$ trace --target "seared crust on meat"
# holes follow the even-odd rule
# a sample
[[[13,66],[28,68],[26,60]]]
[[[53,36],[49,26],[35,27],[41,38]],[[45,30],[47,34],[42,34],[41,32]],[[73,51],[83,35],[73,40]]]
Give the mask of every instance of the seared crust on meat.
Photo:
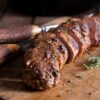
[[[90,32],[89,27],[84,17],[81,21],[80,25],[81,29],[81,32],[84,38],[86,47],[86,50],[91,47],[91,43],[92,45],[90,37]]]
[[[57,49],[59,54],[64,57],[63,63],[64,62],[65,63],[68,58],[68,51],[64,44],[57,38],[55,34],[51,33],[40,33],[42,34],[38,34],[34,40],[33,42],[35,43],[33,43],[36,47],[37,45],[38,44],[43,41],[44,42],[48,45],[51,45],[52,47]],[[61,58],[60,60],[62,61]]]
[[[97,45],[97,41],[96,43],[97,40],[97,37],[95,33],[96,25],[95,21],[92,19],[94,18],[84,17],[85,23],[87,23],[89,28],[89,34],[91,42],[92,47],[93,46]]]
[[[69,29],[71,31],[70,34],[75,40],[78,44],[79,48],[79,51],[78,56],[82,55],[83,53],[83,51],[84,53],[86,49],[85,42],[83,35],[81,34],[81,30],[80,26],[79,22],[80,24],[79,20],[77,21],[71,21],[71,23],[70,24],[62,23],[64,24],[60,24],[68,30]]]
[[[41,61],[34,60],[36,61],[32,61],[31,64],[32,68],[31,69],[29,68],[24,69],[23,74],[23,80],[26,85],[33,88],[33,89],[40,90],[45,90],[54,86],[57,85],[60,77],[59,71],[54,68],[54,64],[52,63]]]
[[[35,47],[30,49],[26,52],[24,57],[25,63],[26,64],[25,69],[23,73],[23,77],[24,83],[25,83],[29,86],[30,86],[35,89],[42,90],[47,89],[56,85],[57,85],[60,77],[59,76],[59,72],[62,67],[67,59],[68,57],[68,53],[66,48],[64,47],[63,43],[60,42],[59,39],[55,38],[51,38],[49,37],[47,42],[47,38],[52,33],[48,34],[50,33],[41,33],[41,34],[38,35],[36,39],[35,37],[34,44],[36,45],[34,45]],[[43,40],[41,40],[38,38],[42,36],[44,36],[44,40],[42,37]],[[39,74],[36,74],[36,69],[37,71]],[[58,48],[60,47],[58,46],[63,46],[63,47]],[[24,76],[24,73],[28,73],[26,74]],[[47,34],[47,36],[46,38],[46,34]],[[54,33],[53,36],[55,36]],[[36,77],[34,76],[35,74],[36,76]],[[57,40],[54,40],[55,39]]]
[[[65,23],[60,24],[58,27],[53,30],[48,32],[41,33],[37,35],[30,46],[30,49],[27,50],[24,56],[25,65],[23,73],[23,80],[25,84],[34,89],[39,90],[45,90],[58,84],[58,83],[60,76],[60,71],[62,67],[65,63],[66,61],[69,62],[73,61],[76,57],[82,55],[88,48],[92,46],[97,46],[95,45],[100,44],[100,28],[99,30],[100,24],[100,19],[99,17],[95,17],[89,18],[90,17],[85,17],[82,19],[71,19],[69,20]],[[51,33],[49,32],[51,31]]]
[[[69,56],[67,62],[72,62],[76,57],[78,55],[79,49],[78,43],[76,41],[70,34],[71,31],[68,29],[62,24],[60,25],[54,30],[53,31],[57,36],[64,44],[66,47],[67,49],[68,47],[68,51],[69,55],[67,56]]]
[[[100,45],[100,17],[92,17],[94,21],[95,25],[95,35],[96,41],[95,45],[98,45],[96,46]]]
[[[58,55],[55,53],[57,53],[56,50],[55,50],[51,47],[47,48],[49,47],[46,47],[46,45],[42,46],[44,45],[40,46],[39,44],[39,46],[35,47],[37,48],[29,49],[25,55],[24,59],[25,58],[26,58],[25,61],[26,62],[25,65],[26,63],[25,69],[23,73],[23,78],[24,82],[29,86],[33,86],[31,87],[35,89],[42,90],[47,89],[53,86],[57,85],[59,78],[59,70],[60,70],[58,58],[57,59]],[[30,81],[29,78],[32,78]],[[25,73],[27,72],[27,74],[24,74]],[[55,54],[56,56],[53,55]]]
[[[72,24],[70,29],[71,29],[73,33],[71,35],[77,42],[79,46],[79,51],[78,56],[80,56],[85,52],[86,48],[85,40],[81,32],[80,21],[81,20],[77,21],[74,21]]]

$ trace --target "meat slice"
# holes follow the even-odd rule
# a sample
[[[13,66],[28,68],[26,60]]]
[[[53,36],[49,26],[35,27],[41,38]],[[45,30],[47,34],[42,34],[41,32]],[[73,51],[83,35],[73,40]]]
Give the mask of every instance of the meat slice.
[[[39,90],[45,90],[54,86],[57,85],[60,77],[59,71],[57,71],[54,67],[56,66],[52,63],[41,61],[36,61],[36,60],[32,62],[31,65],[32,66],[34,66],[30,69],[24,69],[23,74],[23,80],[26,85],[34,89]]]
[[[44,45],[45,46],[38,45],[36,48],[30,49],[25,53],[25,65],[26,65],[23,72],[23,79],[25,84],[26,82],[26,84],[34,89],[40,90],[44,90],[56,85],[57,85],[57,84],[59,80],[59,70],[60,70],[58,58],[56,57],[58,57],[57,53],[54,49],[49,47],[49,48]],[[54,56],[55,55],[57,56]]]
[[[85,17],[81,20],[77,19],[73,19],[68,21],[65,23],[63,23],[60,25],[55,29],[51,31],[53,33],[47,32],[43,33],[36,35],[36,36],[32,43],[30,47],[31,48],[27,50],[24,57],[25,65],[23,73],[23,77],[24,83],[36,90],[45,90],[54,86],[57,85],[60,77],[60,74],[59,74],[62,67],[65,63],[66,61],[69,62],[73,61],[77,56],[83,54],[83,52],[87,49],[92,45],[94,46],[100,43],[100,31],[99,27],[100,25],[100,21],[99,17],[95,17],[89,18],[90,17]]]
[[[60,25],[54,30],[53,31],[57,36],[64,44],[66,47],[67,49],[68,47],[68,53],[69,53],[68,57],[68,61],[66,62],[71,62],[75,59],[78,54],[79,50],[79,48],[78,44],[74,38],[70,35],[71,31],[68,29],[66,29],[66,26],[65,28],[62,24]]]
[[[63,58],[65,59],[63,60],[60,59],[59,63],[60,62],[64,62],[65,63],[67,61],[68,57],[68,50],[67,49],[61,41],[57,38],[55,34],[51,33],[40,33],[42,34],[38,34],[34,40],[33,42],[35,42],[33,44],[37,45],[38,44],[42,42],[42,41],[46,43],[46,45],[51,45],[52,47],[57,49],[59,54],[60,54],[61,58]],[[62,56],[63,56],[64,57],[62,57]]]
[[[47,43],[41,42],[36,46],[37,47],[31,48],[28,50],[27,51],[25,54],[25,55],[24,59],[27,66],[29,65],[29,68],[31,63],[31,62],[35,60],[39,61],[43,61],[47,62],[47,61],[52,59],[52,63],[53,62],[57,64],[56,67],[57,65],[56,69],[59,70],[60,68],[59,64],[60,65],[61,65],[64,63],[60,64],[60,63],[58,59],[63,60],[59,58],[60,56],[59,57],[60,53],[58,55],[58,50],[52,46],[45,44]],[[56,58],[57,61],[55,61]]]
[[[33,88],[39,90],[44,90],[54,86],[57,85],[60,77],[59,72],[62,67],[65,63],[65,57],[67,61],[68,55],[68,54],[67,50],[63,44],[63,43],[58,40],[60,39],[55,38],[54,39],[55,35],[51,33],[42,33],[38,35],[37,35],[34,41],[31,45],[29,50],[26,52],[24,57],[25,65],[26,65],[24,69],[23,76],[24,83]],[[39,37],[43,37],[42,38],[40,41]],[[64,47],[60,47],[60,48],[59,50],[59,46],[63,45],[62,46]],[[46,38],[48,37],[49,37],[48,39]],[[51,36],[53,38],[50,38]],[[34,48],[33,46],[34,43]],[[47,35],[47,37],[45,36]]]
[[[80,56],[84,53],[86,49],[86,45],[85,40],[81,32],[80,21],[74,21],[71,26],[71,29],[73,33],[71,35],[77,42],[79,46],[79,52],[78,56]]]
[[[85,41],[83,35],[81,33],[81,29],[79,23],[79,21],[73,21],[69,24],[65,24],[67,23],[60,24],[68,30],[69,29],[71,31],[70,34],[76,41],[78,43],[79,47],[79,51],[78,56],[82,55],[83,53],[84,51],[85,53],[86,48]]]
[[[96,16],[97,17],[92,17],[95,23],[95,37],[96,43],[94,44],[99,45],[100,45],[100,18]]]
[[[90,31],[89,26],[86,20],[85,19],[84,17],[81,21],[80,25],[81,27],[81,32],[85,40],[86,47],[86,51],[89,47],[91,47],[92,44],[90,38]]]
[[[96,28],[96,24],[93,18],[91,17],[84,17],[85,23],[87,23],[89,28],[89,34],[92,46],[96,46],[97,44],[97,43],[96,40],[97,42],[97,37],[95,33]]]

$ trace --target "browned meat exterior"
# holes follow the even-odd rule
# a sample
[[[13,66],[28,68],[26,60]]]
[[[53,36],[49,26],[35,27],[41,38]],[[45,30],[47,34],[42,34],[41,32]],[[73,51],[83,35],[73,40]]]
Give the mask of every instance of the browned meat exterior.
[[[90,35],[89,27],[85,19],[83,18],[81,21],[81,25],[80,23],[81,28],[81,32],[85,40],[86,48],[87,49],[92,46],[90,45],[92,44],[90,38],[89,33]]]
[[[27,52],[29,53],[26,53],[25,57],[29,58],[25,61],[26,63],[26,67],[23,73],[23,79],[25,84],[26,82],[26,84],[34,89],[43,90],[47,89],[56,85],[57,85],[57,84],[59,80],[59,63],[56,57],[53,57],[53,54],[56,53],[54,50],[50,50],[50,47],[49,50],[47,48],[43,47],[41,48],[41,46],[36,48],[35,48],[30,51]],[[48,53],[49,51],[49,54],[46,55],[46,53]],[[32,58],[29,56],[33,55]],[[50,57],[52,56],[52,58],[49,58]],[[46,56],[48,57],[47,59]],[[42,51],[40,50],[42,49]]]
[[[73,33],[71,35],[77,42],[79,46],[79,51],[78,56],[80,56],[84,53],[86,49],[86,45],[84,37],[81,33],[80,21],[74,21],[71,26],[71,29]]]
[[[89,28],[89,34],[92,46],[98,45],[97,44],[97,37],[95,33],[96,28],[96,24],[94,20],[92,19],[94,18],[84,17],[85,23],[87,23]]]
[[[96,25],[95,29],[95,33],[96,41],[96,45],[100,45],[100,18],[98,17],[92,17],[95,23],[95,27]]]
[[[77,42],[79,47],[79,51],[78,56],[82,55],[83,53],[84,51],[85,53],[86,47],[86,46],[84,38],[82,34],[81,35],[80,21],[78,20],[79,21],[74,21],[72,20],[69,24],[65,23],[61,24],[62,26],[66,28],[66,30],[70,30],[71,31],[70,34],[76,41]]]
[[[63,60],[60,59],[60,62],[64,62],[65,64],[67,57],[68,59],[68,50],[67,49],[62,42],[58,39],[56,35],[51,33],[42,33],[38,35],[37,35],[33,42],[35,42],[32,44],[37,45],[42,41],[46,43],[48,44],[46,45],[50,45],[54,47],[55,48],[57,48],[59,54],[61,54],[61,58],[63,58],[65,59]],[[63,56],[64,57],[62,57],[62,56]]]
[[[59,78],[59,72],[62,67],[65,63],[65,61],[66,61],[68,57],[68,53],[66,48],[65,47],[62,42],[59,41],[59,39],[57,39],[55,35],[51,33],[42,33],[38,35],[37,35],[34,41],[35,43],[34,48],[32,48],[33,46],[33,44],[30,45],[32,45],[31,49],[29,49],[26,53],[24,59],[25,57],[26,67],[23,73],[23,74],[23,79],[25,83],[29,86],[33,87],[35,89],[42,90],[47,89],[54,86],[58,84]],[[37,69],[38,73],[36,75],[36,71]],[[26,73],[28,74],[24,74],[24,73]]]
[[[67,49],[68,47],[68,51],[69,55],[67,56],[69,56],[67,62],[72,62],[76,57],[78,55],[79,49],[78,43],[76,41],[70,34],[71,32],[73,32],[68,29],[66,29],[66,27],[62,24],[60,25],[53,31],[57,36],[64,44],[66,47]]]
[[[36,36],[31,45],[29,50],[25,53],[24,59],[25,63],[25,67],[23,73],[23,77],[24,83],[33,88],[34,89],[41,90],[45,90],[58,84],[58,83],[60,76],[60,71],[62,67],[65,63],[66,61],[69,62],[73,61],[76,57],[83,54],[86,50],[92,46],[97,46],[95,45],[100,44],[100,28],[99,30],[100,24],[100,19],[99,17],[95,17],[89,18],[90,17],[85,17],[82,19],[72,19],[68,21],[65,23],[63,23],[56,28],[50,32],[41,33],[37,35]]]

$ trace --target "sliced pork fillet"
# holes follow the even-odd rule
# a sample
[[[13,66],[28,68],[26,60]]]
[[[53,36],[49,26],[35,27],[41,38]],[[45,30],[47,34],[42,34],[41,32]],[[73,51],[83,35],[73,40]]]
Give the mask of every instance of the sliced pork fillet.
[[[68,57],[69,55],[68,60],[67,62],[72,62],[76,57],[78,55],[79,49],[78,43],[76,41],[70,34],[71,31],[66,29],[62,24],[60,25],[54,30],[53,31],[57,36],[64,44],[66,47],[67,49],[68,47],[68,52],[69,54]]]
[[[23,73],[23,77],[24,83],[33,88],[34,89],[40,90],[44,90],[54,86],[57,85],[58,82],[60,77],[59,78],[59,73],[61,65],[60,67],[59,64],[58,57],[56,50],[55,50],[51,47],[52,48],[48,47],[50,48],[45,47],[45,45],[43,46],[37,46],[36,48],[30,49],[29,49],[25,55],[25,63],[26,61],[25,65],[26,65],[24,70]]]
[[[65,23],[61,24],[62,26],[66,28],[66,30],[70,30],[71,31],[70,34],[76,41],[78,43],[79,47],[79,51],[78,56],[82,55],[83,53],[84,51],[85,53],[86,47],[84,37],[82,36],[80,26],[78,21],[73,21],[69,24]]]
[[[30,47],[26,52],[24,57],[25,65],[23,73],[23,77],[24,83],[33,88],[37,90],[45,90],[58,84],[58,83],[60,76],[60,71],[62,67],[65,63],[66,61],[69,62],[73,61],[76,57],[82,54],[90,47],[93,46],[95,46],[100,43],[100,31],[99,27],[100,25],[100,21],[99,17],[94,17],[90,18],[88,17],[84,17],[84,18],[79,20],[79,19],[76,18],[76,19],[69,20],[65,23],[63,23],[53,30],[49,32],[46,32],[38,34],[33,41]]]
[[[25,68],[23,72],[23,80],[26,85],[34,89],[39,90],[45,90],[54,86],[57,85],[60,77],[59,71],[57,71],[54,67],[56,66],[54,64],[50,62],[51,63],[47,62],[34,60],[34,61],[31,62],[31,63],[32,68],[31,69]]]
[[[90,33],[89,27],[86,20],[83,18],[81,21],[80,28],[81,26],[81,32],[85,40],[86,50],[91,47],[92,43],[91,44]]]
[[[68,56],[68,54],[67,50],[63,44],[63,43],[58,40],[60,39],[54,38],[56,39],[55,41],[53,37],[53,39],[49,37],[48,42],[46,39],[48,38],[46,37],[42,40],[40,41],[38,37],[40,36],[39,35],[41,36],[40,37],[43,36],[44,33],[42,33],[37,36],[37,38],[35,38],[34,43],[34,47],[33,49],[33,44],[30,45],[32,45],[30,49],[26,52],[24,57],[25,65],[26,65],[24,70],[23,73],[23,77],[24,83],[33,88],[39,90],[44,90],[54,86],[57,85],[60,77],[59,72],[62,67],[65,63],[65,62],[67,60]],[[58,48],[60,47],[58,46],[64,46],[62,47]],[[49,35],[46,32],[47,36]],[[55,36],[54,33],[53,36]],[[65,57],[67,59],[65,60]]]
[[[92,17],[95,23],[95,27],[96,25],[95,29],[95,33],[96,41],[96,45],[100,45],[100,17]]]
[[[96,40],[97,42],[97,37],[95,33],[96,28],[96,24],[93,18],[89,17],[84,17],[85,23],[87,23],[89,28],[89,34],[91,42],[92,47],[93,46],[96,46],[97,44]]]
[[[50,45],[57,49],[59,54],[62,56],[63,56],[64,60],[63,59],[64,64],[67,60],[68,58],[68,50],[67,49],[61,41],[57,38],[55,34],[51,33],[40,33],[42,34],[38,34],[36,37],[33,42],[35,42],[32,44],[36,45],[43,41],[44,42],[49,46]],[[60,60],[60,62],[61,62],[61,61]]]

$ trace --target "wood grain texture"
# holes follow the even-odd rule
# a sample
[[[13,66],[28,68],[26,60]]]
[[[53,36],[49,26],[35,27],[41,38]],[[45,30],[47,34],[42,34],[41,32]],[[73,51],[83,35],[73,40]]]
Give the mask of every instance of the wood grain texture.
[[[65,99],[72,100],[100,100],[100,87],[99,89],[100,83],[100,68],[96,68],[92,70],[88,70],[84,69],[83,65],[88,58],[93,55],[99,55],[100,57],[100,48],[95,48],[95,51],[93,48],[93,51],[87,53],[83,56],[82,57],[77,59],[75,62],[68,64],[66,64],[63,68],[61,72],[61,77],[62,75],[59,85],[53,88],[46,91],[43,91],[39,92],[33,91],[25,86],[22,82],[21,79],[21,73],[23,65],[23,61],[20,57],[18,61],[17,59],[11,63],[11,66],[9,63],[9,66],[4,66],[1,68],[0,69],[0,96],[8,100],[44,100],[67,100]],[[83,78],[79,78],[78,75],[82,75]]]
[[[0,67],[0,97],[1,97],[6,100],[100,100],[100,68],[96,68],[92,70],[86,70],[83,66],[83,65],[88,58],[93,55],[99,55],[100,57],[100,47],[96,48],[92,48],[92,50],[91,51],[86,53],[81,57],[75,60],[75,62],[68,64],[64,65],[61,71],[61,79],[58,86],[55,87],[46,91],[35,91],[30,89],[24,85],[21,79],[21,73],[24,65],[23,60],[23,54],[17,55],[17,57],[6,65]],[[82,78],[79,78],[78,75],[82,75]],[[39,23],[39,20],[38,21]]]

